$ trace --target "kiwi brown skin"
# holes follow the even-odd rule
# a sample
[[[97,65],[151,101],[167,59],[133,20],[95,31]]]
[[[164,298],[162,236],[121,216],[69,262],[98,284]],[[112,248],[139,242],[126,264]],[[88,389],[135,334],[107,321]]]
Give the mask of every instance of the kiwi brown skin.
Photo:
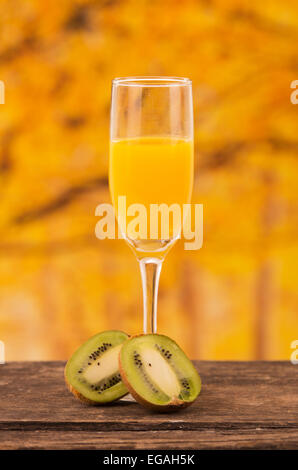
[[[66,374],[66,366],[64,369],[64,376],[65,382],[70,392],[78,399],[82,402],[91,405],[96,405],[99,404],[90,400],[85,397],[80,393],[68,382]]]
[[[99,402],[93,401],[89,399],[84,396],[73,387],[69,382],[66,375],[66,366],[64,369],[64,378],[68,389],[77,399],[86,404],[94,406],[107,406],[119,400],[128,394],[128,392],[125,393],[116,399],[112,402]]]
[[[121,376],[122,381],[130,393],[137,402],[142,405],[146,408],[152,411],[156,411],[160,413],[167,413],[176,412],[187,407],[192,404],[195,400],[187,402],[181,400],[175,397],[168,403],[164,405],[159,405],[153,404],[149,402],[139,395],[132,387],[128,381],[123,368],[121,361],[121,350],[119,353],[119,369]],[[127,341],[136,337],[147,336],[144,334],[138,334],[134,335],[127,339]]]

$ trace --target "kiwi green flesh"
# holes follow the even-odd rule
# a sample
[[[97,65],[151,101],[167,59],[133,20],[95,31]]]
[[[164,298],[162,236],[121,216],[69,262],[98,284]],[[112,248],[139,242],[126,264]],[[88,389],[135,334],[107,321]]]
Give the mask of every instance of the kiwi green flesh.
[[[66,366],[65,373],[66,381],[70,389],[76,396],[84,401],[96,404],[107,403],[118,399],[127,394],[127,390],[121,379],[118,361],[119,352],[122,345],[127,339],[128,335],[120,331],[112,330],[97,334],[84,343],[73,355],[69,360]]]
[[[120,352],[120,369],[123,380],[135,398],[144,404],[155,407],[176,407],[185,406],[193,402],[199,394],[201,389],[201,381],[199,375],[192,363],[178,345],[168,337],[163,335],[149,334],[133,337],[124,343]]]

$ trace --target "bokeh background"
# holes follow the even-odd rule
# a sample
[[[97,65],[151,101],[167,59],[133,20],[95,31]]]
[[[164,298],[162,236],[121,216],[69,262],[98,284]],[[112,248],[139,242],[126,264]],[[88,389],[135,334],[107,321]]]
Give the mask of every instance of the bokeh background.
[[[298,164],[298,107],[290,102],[290,83],[298,77],[298,6],[295,1],[195,0],[85,0],[1,0],[0,5],[0,78],[6,85],[6,103],[0,106],[0,176],[1,180],[0,245],[0,339],[6,343],[6,360],[66,359],[80,343],[100,330],[118,328],[134,334],[142,329],[141,281],[136,259],[123,241],[98,241],[95,236],[95,207],[101,202],[110,202],[107,179],[110,90],[112,77],[132,75],[170,75],[190,77],[193,81],[195,122],[196,177],[193,202],[204,203],[204,247],[198,251],[184,251],[182,243],[176,245],[166,259],[161,276],[158,319],[159,331],[176,339],[191,357],[205,359],[290,359],[290,342],[298,338],[298,242],[297,178]]]

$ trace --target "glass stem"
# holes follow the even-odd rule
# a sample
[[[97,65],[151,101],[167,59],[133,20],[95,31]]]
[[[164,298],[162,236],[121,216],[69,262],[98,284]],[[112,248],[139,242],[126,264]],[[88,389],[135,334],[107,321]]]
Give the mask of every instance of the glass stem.
[[[144,333],[156,333],[157,329],[157,306],[158,290],[160,274],[163,260],[154,258],[143,258],[139,260],[142,280],[143,296],[143,329]]]

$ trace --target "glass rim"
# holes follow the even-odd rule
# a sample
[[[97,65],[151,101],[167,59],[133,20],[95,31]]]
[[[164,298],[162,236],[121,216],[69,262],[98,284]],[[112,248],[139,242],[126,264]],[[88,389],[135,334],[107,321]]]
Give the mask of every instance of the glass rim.
[[[186,77],[166,76],[130,76],[126,77],[117,77],[112,80],[112,85],[123,86],[129,86],[150,87],[159,87],[182,86],[188,86],[192,84],[192,80]]]

